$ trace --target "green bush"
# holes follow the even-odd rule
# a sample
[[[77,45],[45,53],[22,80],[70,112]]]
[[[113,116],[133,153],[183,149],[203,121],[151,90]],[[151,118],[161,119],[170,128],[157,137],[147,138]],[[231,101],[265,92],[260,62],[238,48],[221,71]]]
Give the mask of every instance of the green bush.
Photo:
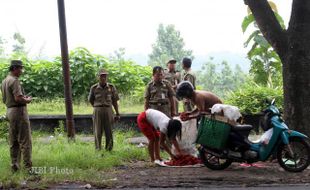
[[[238,90],[234,92],[230,92],[227,96],[227,100],[226,98],[225,103],[226,104],[234,105],[238,107],[242,113],[251,114],[259,113],[260,112],[266,108],[267,104],[265,103],[266,99],[270,100],[274,98],[276,99],[276,105],[280,110],[283,109],[283,92],[282,87],[273,88],[262,86],[257,84],[253,83],[247,84],[242,87]]]
[[[90,86],[98,82],[97,75],[99,69],[104,68],[108,70],[109,74],[109,82],[114,84],[119,92],[124,95],[131,95],[136,96],[139,100],[141,93],[141,89],[144,88],[151,77],[151,68],[148,66],[140,66],[130,60],[118,59],[108,59],[100,55],[93,54],[85,48],[76,48],[70,52],[70,73],[72,88],[72,95],[76,98],[85,100],[89,92]],[[41,60],[30,60],[27,58],[23,57],[22,60],[24,64],[25,72],[20,79],[27,94],[35,97],[46,98],[52,98],[63,97],[64,86],[63,81],[61,57],[56,57],[53,61]],[[0,76],[2,81],[8,73],[9,59],[5,62],[2,60],[0,64]]]
[[[21,78],[21,81],[25,90],[27,94],[37,97],[58,97],[62,95],[64,90],[63,85],[63,79],[62,74],[61,63],[57,62],[53,62],[44,60],[38,60],[36,61],[28,62],[24,62],[25,71]]]
[[[143,86],[143,90],[146,85],[151,79],[151,67],[147,66],[142,66],[138,65],[131,61],[127,61],[121,60],[120,62],[116,63],[109,63],[104,65],[103,67],[108,70],[109,74],[109,81],[114,84],[117,88],[118,91],[122,93],[127,95],[130,94],[134,94],[136,90],[140,91]]]
[[[91,86],[92,85],[97,82],[97,74],[100,66],[101,66],[108,63],[107,62],[105,58],[97,56],[92,54],[85,48],[77,48],[72,51],[71,51],[69,56],[70,58],[70,74],[72,85],[72,92],[73,96],[78,96],[87,97],[89,90]],[[58,60],[61,64],[61,61],[59,57]]]

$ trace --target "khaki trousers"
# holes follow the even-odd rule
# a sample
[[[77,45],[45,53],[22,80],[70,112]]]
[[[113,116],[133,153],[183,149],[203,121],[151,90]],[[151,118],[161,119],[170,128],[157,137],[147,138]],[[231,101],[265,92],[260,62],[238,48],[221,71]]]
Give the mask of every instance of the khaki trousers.
[[[16,167],[19,168],[21,157],[22,156],[24,163],[24,164],[26,168],[30,168],[32,167],[32,163],[31,159],[32,155],[32,148],[31,131],[28,113],[26,107],[13,107],[7,109],[7,117],[9,121],[9,137],[10,151],[11,161],[12,167]]]
[[[114,121],[113,110],[112,112],[112,107],[94,107],[93,118],[93,129],[95,140],[95,147],[98,151],[102,149],[102,138],[103,132],[105,133],[105,137],[106,141],[105,148],[106,150],[111,151],[113,147],[113,141],[112,126]]]

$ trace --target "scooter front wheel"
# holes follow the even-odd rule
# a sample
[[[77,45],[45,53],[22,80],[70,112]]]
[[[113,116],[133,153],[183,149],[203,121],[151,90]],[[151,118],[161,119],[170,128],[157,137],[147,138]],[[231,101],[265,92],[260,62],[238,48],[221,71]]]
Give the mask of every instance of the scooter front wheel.
[[[309,166],[310,162],[310,146],[308,142],[304,139],[294,137],[296,138],[291,138],[289,139],[289,143],[288,145],[282,144],[278,149],[277,154],[277,158],[280,165],[283,168],[287,171],[292,172],[300,172],[307,168]]]
[[[201,159],[206,167],[207,167],[213,170],[223,170],[230,166],[232,162],[232,160],[228,159],[223,159],[217,156],[207,152],[205,150],[202,146],[199,150],[199,154]]]

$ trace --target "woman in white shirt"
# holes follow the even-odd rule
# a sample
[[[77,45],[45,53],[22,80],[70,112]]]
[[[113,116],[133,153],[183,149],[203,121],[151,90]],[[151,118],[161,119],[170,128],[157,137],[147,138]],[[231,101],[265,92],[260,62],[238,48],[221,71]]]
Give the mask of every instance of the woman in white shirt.
[[[152,109],[148,109],[138,115],[137,120],[138,126],[143,134],[147,137],[149,142],[148,149],[151,160],[153,162],[156,160],[162,160],[160,156],[160,144],[164,148],[167,153],[173,158],[175,158],[181,154],[179,146],[176,140],[177,134],[181,139],[181,128],[182,126],[180,121],[178,120],[171,119],[161,112],[157,110]],[[176,149],[178,155],[173,155],[170,149],[166,143],[166,135],[168,138],[176,148]]]

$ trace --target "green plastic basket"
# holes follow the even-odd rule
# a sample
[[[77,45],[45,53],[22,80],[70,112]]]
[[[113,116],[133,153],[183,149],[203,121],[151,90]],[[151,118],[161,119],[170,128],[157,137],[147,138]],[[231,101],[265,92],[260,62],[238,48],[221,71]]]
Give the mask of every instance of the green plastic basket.
[[[218,149],[222,149],[226,147],[227,140],[231,129],[230,125],[226,123],[210,118],[206,117],[202,117],[202,119],[199,126],[198,132],[197,143],[212,148]]]

